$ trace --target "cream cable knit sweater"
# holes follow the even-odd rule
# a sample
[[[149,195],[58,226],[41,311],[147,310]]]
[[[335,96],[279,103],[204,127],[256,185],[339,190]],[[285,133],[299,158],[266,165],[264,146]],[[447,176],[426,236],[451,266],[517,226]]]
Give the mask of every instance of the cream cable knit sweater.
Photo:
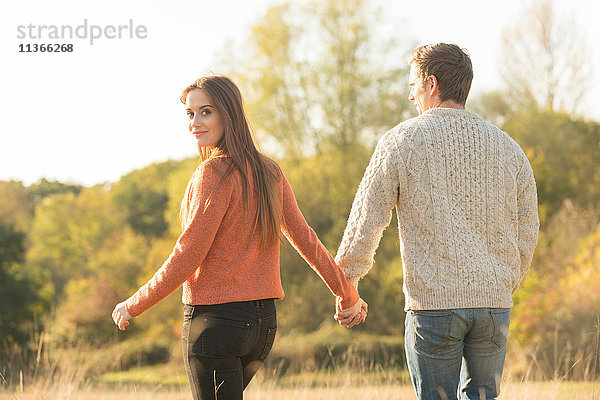
[[[512,296],[529,268],[537,241],[539,227],[536,186],[531,166],[519,145],[505,133],[473,113],[462,109],[439,108],[430,110],[393,128],[380,139],[360,184],[336,259],[338,264],[352,281],[356,282],[369,271],[383,231],[390,222],[393,206],[397,211],[404,278],[405,310],[490,307],[512,307]]]

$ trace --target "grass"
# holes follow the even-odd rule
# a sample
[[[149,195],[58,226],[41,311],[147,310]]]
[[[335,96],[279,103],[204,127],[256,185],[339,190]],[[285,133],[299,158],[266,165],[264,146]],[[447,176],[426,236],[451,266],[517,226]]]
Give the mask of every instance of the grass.
[[[71,369],[64,369],[65,375],[55,375],[51,377],[40,376],[24,385],[0,386],[0,400],[105,400],[117,398],[121,400],[190,399],[191,397],[182,363],[171,363],[156,366],[136,367],[125,371],[108,373],[92,378],[76,373]],[[298,373],[281,374],[277,369],[262,368],[245,392],[244,399],[255,400],[286,399],[293,400],[345,399],[402,399],[415,400],[415,396],[406,370],[375,366],[374,368],[358,369],[342,367],[331,369],[306,370]],[[519,399],[524,400],[600,400],[600,384],[592,382],[579,382],[558,380],[546,381],[523,381],[519,378],[512,378],[509,369],[505,375],[499,400]]]
[[[183,361],[179,364],[172,363],[148,367],[140,367],[132,368],[126,371],[120,371],[107,373],[100,376],[96,381],[96,383],[111,385],[126,385],[135,384],[173,386],[188,386],[187,377],[183,365]]]
[[[345,399],[416,399],[407,371],[396,369],[386,369],[379,367],[361,371],[341,367],[337,369],[307,371],[279,376],[276,370],[262,369],[245,391],[245,399],[254,400],[287,399],[294,400]],[[138,383],[138,395],[143,396],[143,390],[148,390],[163,394],[169,399],[190,399],[183,367],[178,365],[136,368],[121,374],[119,380],[115,379],[118,374],[107,374],[102,376],[100,382],[112,382],[121,399],[133,390],[134,381]],[[509,370],[502,386],[502,393],[498,400],[520,399],[571,400],[600,400],[600,394],[593,395],[594,386],[592,382],[551,381],[537,382],[524,382],[511,379]],[[143,385],[142,393],[139,385]],[[97,397],[89,397],[90,400]]]
[[[318,331],[307,337],[300,338],[292,335],[279,341],[278,349],[254,378],[245,392],[245,399],[256,400],[283,399],[297,400],[342,399],[416,399],[403,360],[393,357],[394,352],[403,345],[394,338],[383,345],[374,345],[375,340],[369,337],[359,338],[363,343],[345,348],[341,343],[344,338],[330,335],[327,331]],[[13,360],[0,360],[0,373],[11,372],[10,385],[0,377],[0,400],[101,400],[115,399],[126,400],[187,399],[191,398],[181,356],[175,357],[171,363],[148,366],[127,367],[141,363],[124,362],[125,353],[123,349],[134,347],[129,343],[121,343],[109,348],[98,349],[82,346],[48,346],[40,339],[36,358],[26,359],[13,352]],[[536,365],[527,361],[526,352],[513,346],[523,356],[507,359],[499,400],[523,399],[568,400],[600,400],[600,383],[594,374],[586,373],[582,382],[567,380],[567,374],[544,381],[537,381],[534,375],[527,372]],[[314,354],[321,354],[321,362],[315,361]],[[328,343],[325,348],[318,343]]]
[[[288,399],[294,400],[347,399],[359,399],[414,400],[415,396],[408,375],[404,370],[377,367],[360,371],[339,366],[337,369],[319,370],[280,375],[276,369],[262,368],[245,392],[245,399],[254,400]],[[105,400],[117,398],[121,400],[152,400],[159,399],[172,400],[187,399],[191,397],[182,363],[171,363],[162,365],[132,368],[126,371],[103,374],[96,378],[70,382],[65,379],[47,383],[41,377],[38,383],[25,386],[22,392],[18,387],[8,391],[4,386],[0,391],[0,400],[75,400]],[[506,372],[499,400],[519,399],[572,400],[600,400],[599,385],[592,382],[553,381],[537,382],[523,382],[511,378],[510,371]]]

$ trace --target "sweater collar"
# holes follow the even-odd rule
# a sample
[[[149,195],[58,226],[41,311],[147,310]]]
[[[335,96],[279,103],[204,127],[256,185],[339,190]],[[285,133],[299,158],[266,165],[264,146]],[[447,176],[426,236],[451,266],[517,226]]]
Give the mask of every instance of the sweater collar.
[[[465,109],[447,108],[433,108],[424,112],[422,115],[427,115],[450,116],[456,116],[472,118],[479,119],[483,119],[477,114],[472,112]]]

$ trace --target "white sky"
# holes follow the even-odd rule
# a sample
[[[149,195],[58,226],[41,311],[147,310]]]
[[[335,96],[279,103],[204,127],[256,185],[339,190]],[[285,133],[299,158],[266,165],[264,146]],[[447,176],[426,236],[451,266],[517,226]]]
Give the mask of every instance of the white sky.
[[[140,0],[91,2],[79,0],[4,0],[0,6],[0,91],[0,180],[15,179],[30,184],[43,177],[88,185],[118,180],[121,175],[155,162],[197,155],[195,140],[188,134],[184,110],[178,99],[181,90],[196,78],[210,71],[218,72],[219,52],[227,41],[244,42],[250,28],[276,0],[202,0],[160,1]],[[472,94],[499,86],[498,64],[502,29],[513,24],[530,2],[521,0],[430,0],[426,2],[397,0],[380,0],[386,19],[398,22],[398,29],[420,44],[439,42],[454,42],[470,51],[475,71]],[[92,47],[83,38],[63,41],[75,45],[74,53],[18,53],[18,44],[37,43],[41,41],[17,39],[17,25],[81,25],[86,18],[89,25],[123,25],[133,19],[135,25],[146,25],[148,38],[144,39],[98,40]],[[587,34],[589,41],[600,38],[600,0],[558,0],[558,5],[573,13],[578,24]],[[600,121],[600,113],[590,104],[598,104],[597,98],[591,98],[587,115]],[[600,85],[596,75],[590,94],[598,96]],[[600,70],[599,53],[593,54],[595,70]]]

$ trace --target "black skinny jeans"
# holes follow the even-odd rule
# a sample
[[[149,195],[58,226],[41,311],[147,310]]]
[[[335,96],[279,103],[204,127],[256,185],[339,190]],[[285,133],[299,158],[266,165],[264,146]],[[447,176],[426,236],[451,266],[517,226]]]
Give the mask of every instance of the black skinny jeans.
[[[212,305],[184,305],[184,317],[182,329],[182,343],[184,363],[194,400],[202,399],[235,400],[243,398],[243,391],[260,367],[272,348],[277,328],[276,311],[273,299],[267,299]]]

